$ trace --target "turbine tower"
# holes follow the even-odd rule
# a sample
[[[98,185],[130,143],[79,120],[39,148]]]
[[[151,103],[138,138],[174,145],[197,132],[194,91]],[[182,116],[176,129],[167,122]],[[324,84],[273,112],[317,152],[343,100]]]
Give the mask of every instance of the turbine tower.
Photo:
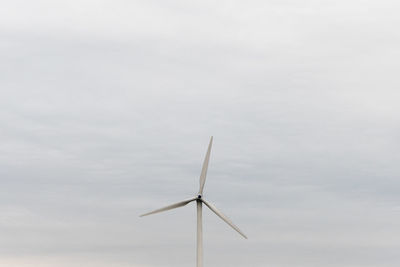
[[[213,140],[213,136],[211,138],[201,171],[199,189],[197,196],[174,204],[144,214],[139,217],[141,217],[165,211],[185,206],[191,202],[196,201],[197,211],[197,267],[203,267],[203,249],[202,226],[202,207],[203,203],[212,211],[224,221],[241,235],[247,239],[246,235],[235,225],[234,225],[232,221],[222,213],[213,205],[204,199],[202,195],[206,179],[207,172],[210,155]]]

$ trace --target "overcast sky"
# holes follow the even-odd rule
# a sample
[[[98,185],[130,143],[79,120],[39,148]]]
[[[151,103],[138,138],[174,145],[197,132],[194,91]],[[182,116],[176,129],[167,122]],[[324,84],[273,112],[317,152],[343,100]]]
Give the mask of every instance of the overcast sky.
[[[140,214],[192,196],[197,192],[201,166],[211,134],[215,137],[204,196],[230,217],[250,237],[246,241],[208,210],[204,211],[204,254],[206,267],[366,267],[398,267],[400,263],[400,155],[400,86],[400,22],[398,1],[339,0],[199,1],[151,1],[102,0],[36,1],[0,1],[0,267],[162,267],[195,266],[195,205],[140,219]]]

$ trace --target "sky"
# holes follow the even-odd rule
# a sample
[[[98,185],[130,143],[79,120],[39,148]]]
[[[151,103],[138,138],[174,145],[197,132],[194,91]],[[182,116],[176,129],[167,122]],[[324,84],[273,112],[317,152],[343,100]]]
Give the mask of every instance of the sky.
[[[90,0],[49,1],[6,0],[1,2],[0,25],[0,267],[126,267],[195,266],[196,209],[194,204],[165,213],[139,218],[140,214],[193,196],[198,190],[198,179],[210,136],[214,138],[204,196],[233,220],[250,239],[245,240],[210,211],[204,210],[204,262],[207,267],[366,267],[397,267],[400,263],[400,167],[399,163],[400,118],[398,70],[400,66],[399,1],[342,0],[192,1],[166,0],[162,1]]]

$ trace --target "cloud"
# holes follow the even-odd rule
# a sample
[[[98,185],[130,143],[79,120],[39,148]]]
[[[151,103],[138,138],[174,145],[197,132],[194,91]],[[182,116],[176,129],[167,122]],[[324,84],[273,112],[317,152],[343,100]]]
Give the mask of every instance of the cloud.
[[[139,214],[197,193],[198,179],[209,136],[215,136],[205,194],[250,237],[245,241],[211,213],[205,211],[205,259],[207,266],[370,266],[397,266],[399,205],[398,112],[397,48],[399,44],[397,2],[351,1],[250,1],[246,2],[122,1],[72,1],[61,3],[50,1],[16,1],[5,3],[0,13],[1,98],[0,167],[0,266],[55,266],[81,266],[190,266],[195,260],[195,213],[193,205],[168,213],[146,218],[138,218]]]

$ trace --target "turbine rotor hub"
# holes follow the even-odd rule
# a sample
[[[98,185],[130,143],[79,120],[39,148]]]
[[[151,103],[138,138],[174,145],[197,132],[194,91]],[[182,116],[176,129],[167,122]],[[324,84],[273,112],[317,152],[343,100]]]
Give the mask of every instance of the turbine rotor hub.
[[[203,197],[200,195],[198,195],[197,198],[200,199]]]

